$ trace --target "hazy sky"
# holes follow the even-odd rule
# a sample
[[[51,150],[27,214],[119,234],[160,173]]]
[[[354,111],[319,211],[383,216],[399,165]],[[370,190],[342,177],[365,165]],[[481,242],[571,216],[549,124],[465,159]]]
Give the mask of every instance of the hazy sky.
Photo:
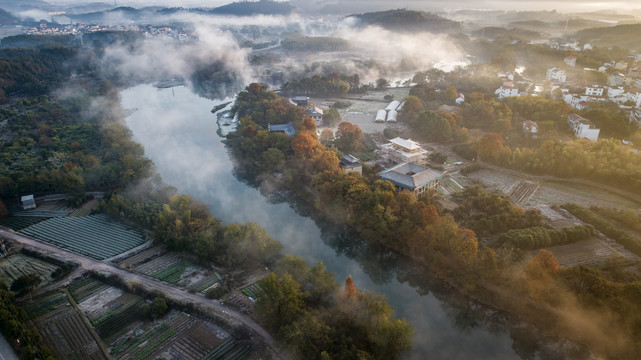
[[[616,1],[598,0],[476,0],[404,0],[397,1],[383,0],[291,0],[294,4],[303,7],[313,4],[318,7],[339,3],[350,11],[359,8],[366,10],[370,8],[403,8],[452,10],[457,9],[497,9],[514,10],[518,9],[531,10],[550,10],[555,9],[566,12],[579,12],[609,9],[625,11],[631,9],[641,9],[641,0],[620,0]],[[214,7],[226,4],[237,0],[115,0],[119,6],[129,5],[139,7],[153,5],[195,7]],[[113,1],[89,0],[44,0],[51,3],[60,4],[102,2],[113,3]]]

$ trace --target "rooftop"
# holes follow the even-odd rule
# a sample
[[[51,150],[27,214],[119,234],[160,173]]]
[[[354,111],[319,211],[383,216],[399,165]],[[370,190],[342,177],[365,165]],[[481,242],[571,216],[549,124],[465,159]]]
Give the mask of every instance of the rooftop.
[[[294,136],[296,132],[296,131],[292,123],[286,123],[288,124],[284,124],[268,125],[268,130],[271,132],[281,132],[285,133],[290,136]]]
[[[406,140],[399,137],[393,139],[391,139],[390,142],[391,143],[410,150],[420,149],[421,148],[418,144],[418,143],[409,139]]]
[[[387,180],[401,187],[412,190],[421,188],[436,180],[442,178],[442,173],[427,167],[411,163],[402,163],[379,173],[382,179]]]

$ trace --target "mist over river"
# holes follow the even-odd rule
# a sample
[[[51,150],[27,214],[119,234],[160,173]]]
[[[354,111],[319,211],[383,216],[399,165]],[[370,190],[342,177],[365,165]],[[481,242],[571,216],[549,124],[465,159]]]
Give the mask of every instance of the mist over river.
[[[213,106],[232,99],[213,100],[200,97],[185,87],[158,89],[150,85],[140,85],[121,92],[123,108],[137,110],[126,119],[136,141],[144,146],[146,155],[155,163],[156,169],[166,183],[175,186],[179,191],[209,205],[212,213],[226,224],[237,222],[256,222],[284,245],[284,252],[301,256],[311,265],[321,261],[340,283],[351,274],[357,288],[386,294],[398,317],[408,319],[415,331],[411,359],[518,359],[532,355],[533,342],[513,340],[510,336],[510,330],[516,340],[525,336],[514,336],[520,329],[508,323],[501,314],[462,298],[439,282],[422,279],[404,261],[375,255],[353,247],[346,235],[318,225],[313,219],[301,215],[286,202],[273,203],[258,190],[235,177],[232,162],[221,138],[217,133],[218,127],[215,116],[209,111]]]

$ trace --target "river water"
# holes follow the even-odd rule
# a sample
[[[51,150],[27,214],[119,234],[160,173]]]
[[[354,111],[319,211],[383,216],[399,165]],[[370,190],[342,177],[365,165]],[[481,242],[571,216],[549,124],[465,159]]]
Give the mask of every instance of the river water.
[[[198,96],[185,87],[157,89],[149,85],[140,85],[121,92],[123,108],[137,110],[126,119],[135,140],[144,146],[146,156],[151,159],[165,182],[174,186],[181,192],[209,205],[212,213],[226,224],[237,222],[256,222],[283,244],[286,252],[302,257],[311,265],[321,261],[340,283],[350,274],[357,288],[385,294],[399,317],[407,319],[415,329],[414,348],[411,353],[411,359],[518,359],[531,356],[534,350],[532,342],[519,340],[517,328],[509,325],[502,315],[461,298],[441,284],[415,275],[421,274],[400,261],[364,251],[347,237],[300,214],[287,203],[271,201],[257,189],[238,179],[234,174],[233,164],[217,130],[216,117],[209,112],[213,106],[232,99],[209,100]]]

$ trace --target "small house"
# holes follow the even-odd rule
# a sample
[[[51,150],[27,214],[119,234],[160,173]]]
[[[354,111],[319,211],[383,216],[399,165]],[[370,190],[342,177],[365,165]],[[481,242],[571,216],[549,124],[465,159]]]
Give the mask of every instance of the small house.
[[[359,160],[359,159],[351,155],[345,155],[344,157],[339,160],[339,167],[343,169],[344,169],[345,172],[356,172],[362,175],[362,165]]]
[[[276,133],[279,132],[284,133],[291,137],[295,135],[296,131],[294,125],[290,122],[291,123],[283,124],[271,125],[270,123],[268,126],[268,131],[272,133]]]
[[[291,98],[291,102],[296,105],[299,106],[308,106],[310,102],[310,98],[306,96],[295,96]]]
[[[314,107],[307,109],[305,112],[308,116],[314,120],[317,126],[321,126],[322,124],[323,117],[324,113],[322,109],[319,108],[314,106]]]

